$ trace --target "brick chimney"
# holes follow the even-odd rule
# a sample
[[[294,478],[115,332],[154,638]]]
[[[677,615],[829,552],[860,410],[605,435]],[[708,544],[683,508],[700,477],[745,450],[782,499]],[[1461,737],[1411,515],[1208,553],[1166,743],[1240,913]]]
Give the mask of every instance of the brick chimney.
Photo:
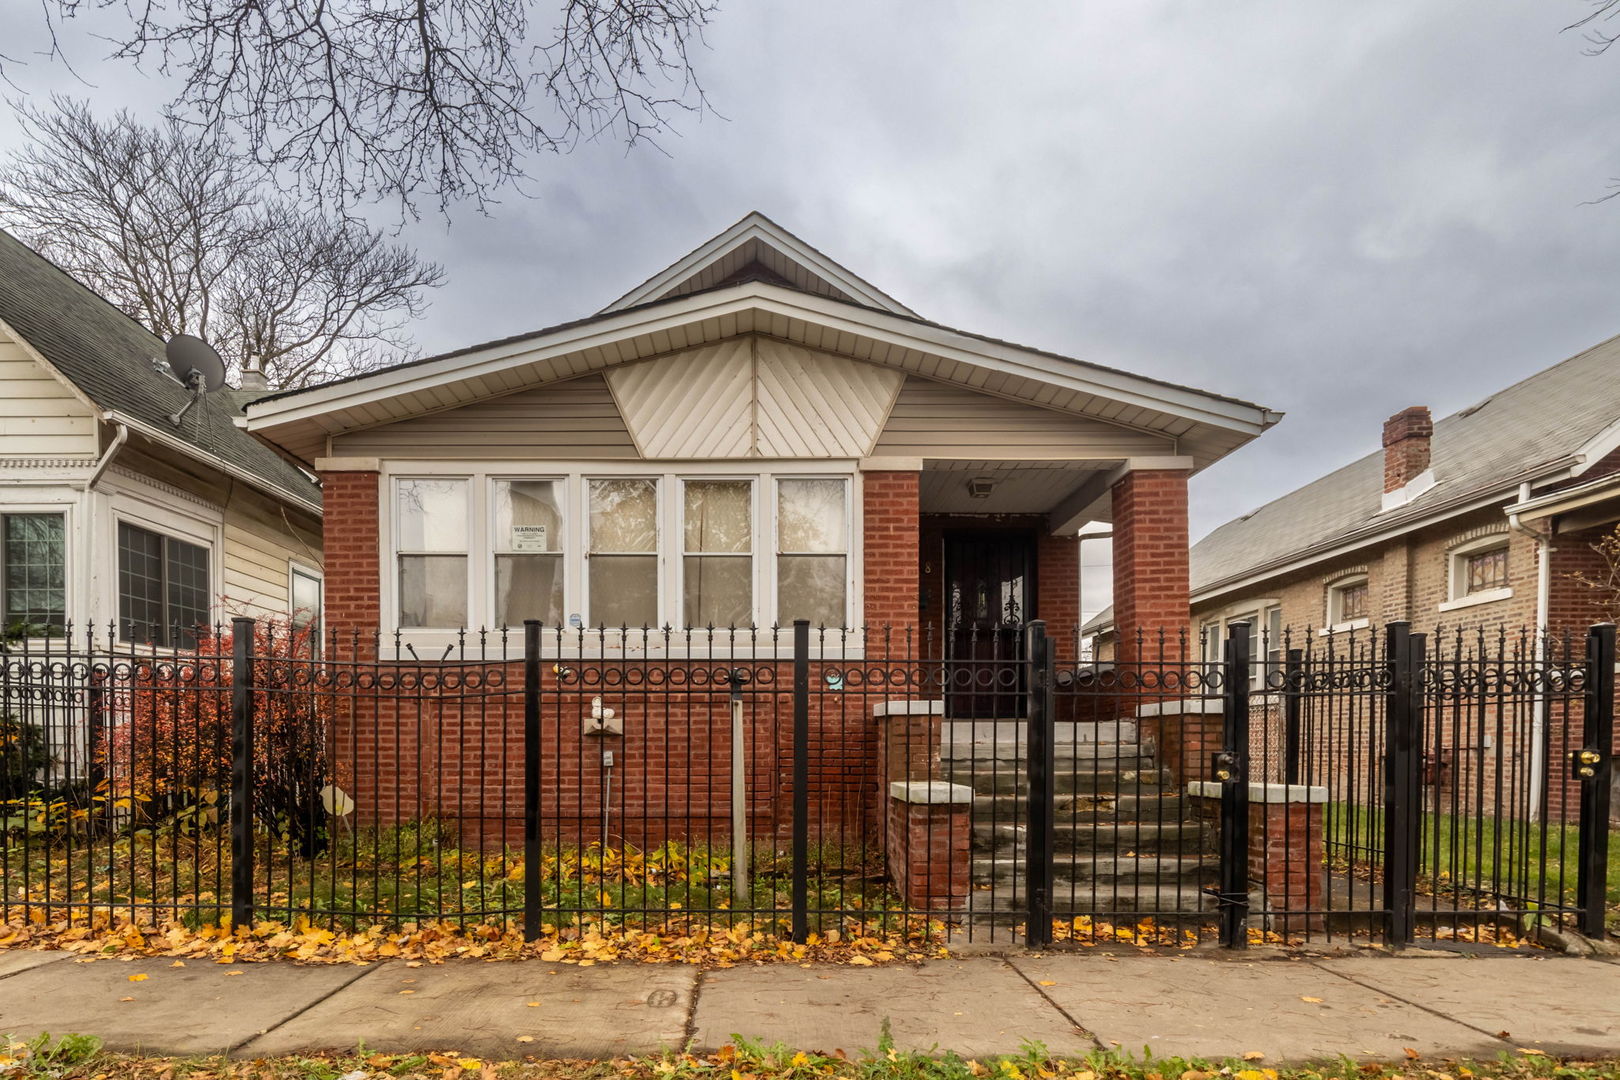
[[[1390,417],[1384,424],[1382,442],[1384,449],[1384,490],[1386,494],[1400,489],[1430,466],[1433,425],[1429,409],[1425,406],[1412,406]]]

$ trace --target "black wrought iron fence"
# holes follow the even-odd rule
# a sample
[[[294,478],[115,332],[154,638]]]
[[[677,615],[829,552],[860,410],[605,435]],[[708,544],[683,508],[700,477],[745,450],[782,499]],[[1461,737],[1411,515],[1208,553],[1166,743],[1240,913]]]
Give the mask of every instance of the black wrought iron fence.
[[[1373,935],[1401,944],[1417,936],[1482,938],[1542,922],[1601,933],[1607,904],[1608,782],[1613,738],[1614,628],[1571,639],[1529,634],[1427,639],[1406,629],[1253,641],[1240,629],[1221,645],[1179,634],[1140,635],[1109,659],[1088,658],[1037,623],[951,632],[827,629],[607,630],[543,627],[462,635],[425,657],[402,635],[312,635],[240,619],[179,651],[85,636],[13,642],[0,657],[0,913],[9,919],[308,923],[336,928],[442,921],[520,926],[531,936],[588,927],[751,927],[798,938],[829,932],[1178,944]]]

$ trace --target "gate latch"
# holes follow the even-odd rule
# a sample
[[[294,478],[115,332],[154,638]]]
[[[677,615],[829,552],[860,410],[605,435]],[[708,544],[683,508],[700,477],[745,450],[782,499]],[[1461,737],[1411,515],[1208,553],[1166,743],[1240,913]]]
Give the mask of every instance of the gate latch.
[[[1236,779],[1239,768],[1239,761],[1238,754],[1233,751],[1223,750],[1213,753],[1211,760],[1211,774],[1215,780],[1222,782],[1230,782]]]
[[[1597,767],[1603,762],[1603,756],[1600,750],[1585,748],[1570,752],[1569,757],[1573,777],[1578,780],[1586,780],[1594,778],[1597,773]]]

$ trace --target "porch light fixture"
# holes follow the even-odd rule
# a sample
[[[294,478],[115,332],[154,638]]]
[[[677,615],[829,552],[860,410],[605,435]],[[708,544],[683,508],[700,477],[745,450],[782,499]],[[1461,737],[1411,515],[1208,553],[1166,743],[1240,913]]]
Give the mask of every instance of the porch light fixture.
[[[986,499],[990,497],[996,482],[992,477],[974,477],[967,482],[967,488],[969,496],[976,499]]]

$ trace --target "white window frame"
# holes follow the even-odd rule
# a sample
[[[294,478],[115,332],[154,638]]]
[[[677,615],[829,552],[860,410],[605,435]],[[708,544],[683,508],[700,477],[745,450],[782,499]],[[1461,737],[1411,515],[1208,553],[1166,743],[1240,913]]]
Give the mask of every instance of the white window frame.
[[[770,544],[770,567],[768,571],[769,595],[764,598],[756,594],[756,612],[762,603],[766,604],[771,620],[760,625],[782,626],[778,598],[779,581],[778,565],[784,554],[826,555],[837,554],[831,552],[811,553],[783,552],[779,539],[779,522],[777,518],[780,502],[779,484],[784,480],[845,478],[822,473],[791,471],[770,474],[768,478],[771,486],[769,507],[770,525],[768,536]],[[849,477],[845,483],[845,542],[842,553],[845,559],[845,623],[858,626],[861,622],[854,606],[855,536],[861,531],[856,529],[854,479]]]
[[[1511,582],[1511,537],[1505,532],[1495,532],[1456,545],[1447,550],[1447,600],[1438,605],[1437,611],[1447,612],[1513,598],[1514,591],[1511,585],[1467,593],[1467,562],[1469,557],[1500,548],[1507,553]]]
[[[657,574],[656,597],[656,616],[650,625],[655,628],[674,623],[670,618],[669,582],[672,576],[669,564],[668,538],[672,535],[667,521],[670,511],[669,474],[651,471],[634,473],[602,474],[593,471],[578,477],[579,495],[581,500],[579,560],[581,583],[579,615],[585,628],[614,630],[614,627],[598,627],[592,611],[590,592],[589,558],[596,553],[592,550],[590,532],[590,483],[601,480],[649,480],[654,482],[655,500],[654,522],[655,532],[653,555]],[[643,552],[604,552],[599,553],[610,557],[615,555],[646,556]],[[565,561],[570,556],[564,551]]]
[[[146,643],[133,642],[124,637],[119,585],[120,572],[118,533],[120,522],[206,548],[209,554],[209,624],[219,623],[224,571],[222,515],[208,516],[188,512],[184,503],[175,499],[163,505],[150,501],[146,494],[149,489],[125,483],[123,477],[112,477],[109,473],[110,506],[105,518],[104,548],[106,593],[110,607],[108,614],[117,644],[132,648],[150,648]]]
[[[1251,646],[1250,684],[1251,693],[1266,690],[1266,677],[1269,660],[1264,650],[1268,641],[1267,624],[1274,614],[1280,620],[1281,605],[1277,599],[1265,599],[1232,606],[1215,615],[1203,617],[1200,621],[1200,633],[1212,626],[1215,631],[1205,637],[1205,664],[1217,664],[1222,662],[1225,641],[1230,627],[1233,623],[1248,622],[1253,628],[1250,638]],[[1270,642],[1273,652],[1281,654],[1282,642]]]
[[[296,608],[296,598],[295,582],[298,577],[309,578],[317,583],[320,598],[313,623],[313,628],[317,642],[323,637],[325,596],[323,571],[308,564],[289,559],[288,570],[287,614],[290,630]]]
[[[750,547],[746,557],[750,560],[751,615],[754,625],[765,625],[761,619],[762,605],[762,581],[771,580],[774,589],[774,575],[767,575],[762,569],[761,539],[762,535],[761,483],[766,478],[759,473],[681,474],[678,479],[679,491],[672,496],[676,518],[673,544],[676,548],[673,571],[676,578],[672,591],[675,605],[674,610],[680,614],[679,623],[685,623],[685,572],[688,557],[728,557],[720,553],[688,552],[686,545],[686,485],[690,482],[747,482],[749,486],[749,503]],[[717,634],[730,628],[716,626]],[[774,538],[774,526],[769,533]]]
[[[468,630],[494,629],[494,512],[491,482],[495,480],[562,480],[566,536],[563,547],[565,624],[591,631],[592,646],[615,652],[641,646],[639,631],[621,642],[619,631],[591,627],[586,567],[589,538],[588,480],[646,478],[659,482],[659,624],[680,627],[684,620],[684,481],[689,480],[748,480],[753,486],[753,602],[756,630],[749,639],[760,650],[791,642],[791,626],[776,626],[776,480],[837,478],[845,480],[845,609],[850,626],[860,627],[863,611],[862,476],[854,459],[831,459],[817,462],[787,461],[681,463],[677,466],[656,462],[384,461],[380,470],[379,497],[386,502],[379,515],[380,616],[385,637],[399,630],[401,649],[413,645],[421,656],[459,642],[458,628],[399,628],[397,482],[403,479],[466,479],[469,487]],[[840,656],[858,657],[864,644],[852,635],[837,646]],[[727,629],[715,629],[714,650],[732,647]],[[548,626],[543,648],[554,649],[555,637]],[[690,638],[695,642],[702,631],[695,627]],[[507,628],[511,634],[521,633],[521,626]]]
[[[65,633],[75,629],[75,567],[77,530],[74,516],[75,504],[58,502],[21,502],[17,503],[0,503],[0,518],[11,515],[57,515],[63,518],[64,610]],[[4,582],[0,579],[0,622],[4,621]],[[0,533],[0,573],[4,572],[3,557],[3,533]],[[44,640],[37,635],[32,635],[29,640]]]
[[[1356,587],[1368,587],[1368,603],[1371,604],[1370,575],[1364,572],[1354,572],[1330,581],[1325,590],[1325,623],[1322,634],[1343,633],[1366,628],[1371,625],[1370,615],[1349,619],[1343,618],[1341,605],[1343,593]]]
[[[469,626],[476,626],[474,597],[481,595],[477,576],[481,568],[475,561],[479,535],[476,525],[481,516],[479,511],[485,485],[474,476],[465,472],[433,473],[413,470],[388,477],[386,488],[389,502],[388,513],[390,539],[386,568],[390,581],[383,594],[392,598],[393,627],[399,627],[401,558],[409,555],[440,556],[460,554],[466,559],[466,594],[464,606]],[[463,552],[412,550],[399,550],[392,542],[392,538],[402,535],[399,519],[400,505],[397,495],[399,483],[415,479],[430,480],[462,480],[466,481],[465,508],[467,516],[467,550]],[[428,630],[446,632],[464,629],[446,627],[399,628],[414,631]]]

